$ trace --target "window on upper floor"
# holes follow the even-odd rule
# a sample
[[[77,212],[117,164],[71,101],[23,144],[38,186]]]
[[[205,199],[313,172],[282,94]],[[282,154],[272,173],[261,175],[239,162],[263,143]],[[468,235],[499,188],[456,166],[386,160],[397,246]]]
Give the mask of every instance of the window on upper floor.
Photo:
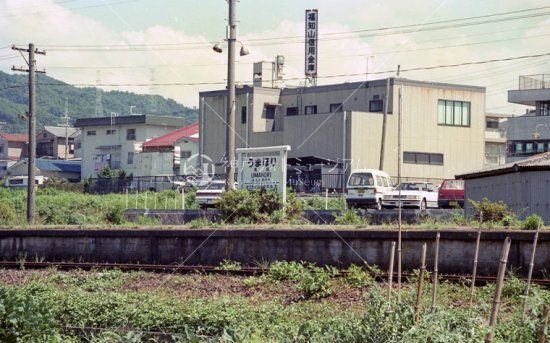
[[[499,124],[498,120],[492,119],[487,119],[486,122],[486,128],[489,129],[497,129],[499,128]]]
[[[128,140],[136,140],[136,129],[127,129],[127,133],[126,138]]]
[[[315,105],[308,105],[310,106],[305,106],[305,114],[316,114],[317,112],[317,106]]]
[[[453,126],[470,127],[470,115],[471,103],[463,101],[439,100],[438,103],[438,124],[441,125]]]
[[[330,113],[341,112],[343,111],[343,107],[342,103],[333,103],[335,104],[330,104],[330,108],[329,109]]]
[[[286,110],[286,115],[289,116],[294,116],[298,115],[298,107],[288,107]]]
[[[4,146],[2,145],[0,145],[0,154],[3,153],[4,153]]]
[[[106,129],[106,134],[109,135],[114,135],[116,133],[116,129],[108,129],[107,131]]]
[[[191,157],[192,153],[191,151],[185,150],[186,151],[181,151],[181,156],[182,160],[183,158],[187,158]]]
[[[96,135],[96,131],[95,130],[91,130],[86,132],[87,136],[94,136]]]
[[[412,152],[411,152],[405,151],[403,155],[403,163],[416,164],[442,165],[444,161],[443,154],[437,153]]]
[[[264,105],[264,110],[263,117],[266,119],[275,119],[276,106],[270,105]]]
[[[134,152],[128,152],[127,159],[127,164],[133,164],[134,156]]]
[[[370,101],[369,102],[369,112],[383,112],[383,100],[372,100]]]

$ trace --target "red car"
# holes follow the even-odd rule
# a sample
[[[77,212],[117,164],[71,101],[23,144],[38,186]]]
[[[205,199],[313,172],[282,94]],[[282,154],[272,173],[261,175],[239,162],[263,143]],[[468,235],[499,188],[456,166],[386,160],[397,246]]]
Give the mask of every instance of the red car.
[[[464,208],[464,180],[449,179],[443,181],[438,191],[438,204],[439,208]]]

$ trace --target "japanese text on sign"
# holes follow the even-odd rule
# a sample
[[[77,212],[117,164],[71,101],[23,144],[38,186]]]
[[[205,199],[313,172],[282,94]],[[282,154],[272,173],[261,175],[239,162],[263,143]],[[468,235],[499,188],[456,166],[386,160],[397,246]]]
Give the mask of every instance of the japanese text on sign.
[[[317,76],[317,66],[318,44],[318,12],[317,8],[312,10],[306,10],[305,15],[305,72],[306,76]]]

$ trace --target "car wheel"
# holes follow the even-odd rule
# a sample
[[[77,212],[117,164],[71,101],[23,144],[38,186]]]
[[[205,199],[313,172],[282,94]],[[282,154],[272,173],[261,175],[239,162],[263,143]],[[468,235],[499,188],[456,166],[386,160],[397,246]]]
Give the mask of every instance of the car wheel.
[[[380,199],[379,198],[376,205],[376,209],[379,211],[382,210],[383,206],[382,208],[382,200]]]
[[[423,199],[420,204],[420,205],[419,209],[423,211],[426,210],[427,206],[427,204],[426,199]]]

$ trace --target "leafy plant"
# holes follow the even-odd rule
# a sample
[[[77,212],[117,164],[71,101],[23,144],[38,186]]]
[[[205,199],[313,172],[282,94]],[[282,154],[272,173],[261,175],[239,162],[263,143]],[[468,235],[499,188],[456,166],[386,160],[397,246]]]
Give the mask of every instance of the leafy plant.
[[[480,219],[480,213],[483,220],[483,222],[490,222],[497,223],[502,221],[504,217],[513,215],[512,214],[505,203],[501,201],[497,202],[490,202],[487,198],[483,198],[481,202],[478,202],[471,199],[467,200],[471,203],[475,210],[475,217]]]
[[[501,223],[504,227],[508,228],[517,226],[521,223],[515,216],[509,215],[505,215],[501,222]]]
[[[356,209],[348,209],[339,215],[335,215],[334,223],[337,225],[347,225],[364,226],[368,225],[368,221],[360,215],[358,213]]]
[[[14,224],[17,220],[17,215],[15,211],[11,206],[6,203],[2,202],[0,202],[0,226]]]
[[[124,221],[124,207],[121,205],[117,205],[110,207],[107,211],[105,215],[105,221],[110,224],[121,225]]]
[[[540,227],[544,227],[544,222],[541,216],[540,216],[536,214],[533,214],[529,216],[522,222],[521,223],[521,228],[525,230],[535,230]]]
[[[322,298],[332,294],[331,280],[334,275],[333,271],[329,270],[309,264],[306,269],[304,269],[294,287],[306,298]]]
[[[233,261],[224,259],[216,269],[223,270],[232,271],[241,270],[242,268],[241,263],[237,261]]]
[[[349,285],[354,287],[358,287],[371,286],[374,280],[370,273],[363,268],[359,266],[352,264],[347,270],[345,277],[345,282]]]

